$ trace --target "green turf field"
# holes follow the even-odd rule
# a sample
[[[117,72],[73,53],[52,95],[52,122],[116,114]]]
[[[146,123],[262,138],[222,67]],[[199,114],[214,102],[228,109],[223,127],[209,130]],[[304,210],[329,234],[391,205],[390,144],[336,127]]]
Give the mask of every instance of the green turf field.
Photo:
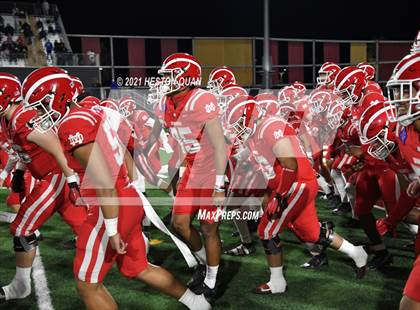
[[[222,295],[216,304],[215,309],[383,309],[397,309],[405,281],[408,276],[414,256],[412,252],[403,248],[409,241],[409,234],[402,228],[397,239],[387,241],[395,257],[393,266],[386,272],[370,271],[362,281],[355,281],[351,261],[338,253],[329,250],[329,266],[317,271],[298,268],[308,257],[294,236],[289,232],[285,232],[282,237],[285,242],[285,276],[288,283],[288,290],[284,295],[260,296],[249,293],[253,288],[269,279],[269,272],[265,262],[264,253],[259,242],[256,255],[243,258],[235,258],[224,256],[218,279],[221,284]],[[45,269],[54,309],[82,309],[83,305],[76,292],[72,271],[73,250],[62,250],[61,243],[71,237],[71,231],[56,214],[41,230],[45,238],[40,244],[41,256]],[[121,309],[184,309],[181,304],[136,281],[130,281],[119,275],[115,267],[107,276],[105,284],[118,303]],[[151,262],[164,266],[171,271],[183,282],[187,282],[191,274],[176,247],[163,235],[155,229],[150,229],[152,236],[165,242],[151,247],[149,256]],[[0,284],[7,284],[14,276],[14,257],[7,223],[0,223]],[[0,309],[38,309],[36,296],[33,288],[31,296],[23,300],[0,305]],[[234,224],[225,221],[221,225],[221,233],[225,248],[237,245],[239,238],[230,237]],[[339,227],[335,230],[356,244],[365,240],[360,230],[343,229]],[[345,219],[331,214],[323,205],[323,201],[318,200],[319,217],[323,220],[330,219],[339,226]],[[3,201],[7,193],[3,190],[0,194],[0,210],[7,211]],[[170,207],[160,207],[156,210],[162,215],[166,214]],[[161,191],[151,190],[148,195],[163,195]],[[258,242],[258,237],[253,238]]]

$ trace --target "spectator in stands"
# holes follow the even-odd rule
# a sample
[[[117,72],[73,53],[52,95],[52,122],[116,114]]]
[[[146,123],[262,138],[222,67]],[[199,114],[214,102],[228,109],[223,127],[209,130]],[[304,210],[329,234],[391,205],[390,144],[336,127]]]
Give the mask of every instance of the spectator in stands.
[[[31,45],[32,43],[32,39],[33,33],[31,28],[29,24],[25,22],[22,26],[23,33],[25,38],[26,45]]]
[[[46,32],[42,27],[41,30],[40,30],[38,35],[40,40],[42,40],[46,38],[47,37],[47,33]]]
[[[43,28],[43,24],[41,20],[39,18],[36,23],[36,27],[39,29],[42,29]]]
[[[50,40],[47,40],[47,41],[44,46],[45,47],[46,55],[47,53],[47,58],[51,59],[53,50],[53,45]]]
[[[8,23],[4,29],[4,34],[8,36],[11,35],[9,36],[13,36],[13,35],[15,31],[13,27],[9,24]]]
[[[44,15],[48,16],[50,12],[50,6],[48,2],[49,1],[44,0],[42,3],[42,6]]]

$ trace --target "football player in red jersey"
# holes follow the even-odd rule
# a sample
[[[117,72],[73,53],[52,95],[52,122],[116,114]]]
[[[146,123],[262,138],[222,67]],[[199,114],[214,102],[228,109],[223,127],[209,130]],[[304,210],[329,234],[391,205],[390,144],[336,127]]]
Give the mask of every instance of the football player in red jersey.
[[[1,125],[9,140],[13,143],[12,147],[18,154],[23,165],[16,167],[12,183],[12,187],[15,192],[25,192],[24,170],[26,166],[37,181],[31,192],[27,194],[19,209],[18,213],[10,227],[10,231],[13,236],[13,240],[16,259],[16,275],[10,284],[0,289],[0,300],[20,299],[29,295],[31,291],[30,276],[32,264],[34,260],[38,243],[35,232],[40,227],[53,215],[56,210],[71,227],[76,236],[80,231],[80,227],[86,218],[86,209],[74,207],[73,193],[77,192],[77,180],[73,170],[69,168],[65,157],[56,134],[52,132],[44,136],[32,128],[32,120],[37,114],[35,110],[25,110],[22,103],[21,88],[20,81],[13,75],[6,73],[0,73],[1,105]],[[65,186],[66,176],[69,187]]]
[[[79,173],[81,180],[80,195],[89,210],[87,218],[81,228],[78,240],[74,268],[78,291],[88,309],[117,309],[117,304],[101,282],[115,261],[120,271],[125,277],[138,279],[177,299],[191,309],[211,309],[203,295],[196,295],[187,289],[166,270],[148,263],[140,224],[144,214],[141,202],[144,198],[130,182],[136,180],[136,174],[132,167],[132,159],[122,146],[118,138],[118,122],[113,121],[112,115],[101,107],[82,108],[72,101],[71,79],[64,70],[56,67],[46,67],[34,71],[28,76],[23,85],[23,94],[27,104],[37,109],[39,116],[33,120],[35,128],[45,132],[51,129],[53,125],[58,125],[58,136],[71,166]]]
[[[387,84],[389,99],[385,104],[391,104],[395,109],[388,109],[390,119],[398,121],[400,126],[397,131],[398,139],[398,146],[403,157],[410,165],[414,173],[411,177],[411,181],[407,188],[407,194],[411,197],[416,198],[420,198],[420,141],[419,137],[420,129],[420,52],[415,52],[404,57],[396,66],[390,79]],[[420,309],[420,255],[418,255],[404,289],[403,297],[400,304],[400,309],[405,310]],[[416,244],[420,242],[418,234]]]
[[[211,71],[209,77],[207,86],[210,92],[211,92],[216,95],[218,95],[228,86],[236,84],[236,80],[235,76],[233,72],[230,68],[225,66],[221,66],[216,68]]]
[[[366,147],[360,145],[361,134],[360,129],[360,118],[371,106],[384,101],[385,97],[380,92],[370,92],[366,93],[366,74],[359,68],[350,66],[342,69],[337,76],[335,82],[335,90],[342,96],[344,101],[350,106],[352,124],[357,128],[357,134],[354,135],[354,141],[352,149],[353,155],[359,158],[361,168],[352,177],[355,181],[356,200],[355,201],[354,212],[366,234],[370,242],[370,249],[374,255],[373,259],[369,262],[369,268],[373,269],[380,268],[393,262],[392,256],[383,242],[376,228],[375,219],[371,211],[376,201],[381,198],[384,200],[386,208],[388,212],[395,208],[398,200],[398,191],[395,189],[399,188],[398,179],[395,172],[391,168],[389,164],[372,156],[368,151]]]
[[[338,65],[332,62],[325,62],[321,67],[318,72],[317,83],[318,83],[317,88],[328,89],[333,90],[334,86],[334,80],[336,76],[341,69]]]
[[[271,273],[270,281],[256,289],[254,293],[263,294],[284,293],[286,289],[286,282],[283,275],[283,264],[282,247],[279,233],[286,227],[291,226],[294,233],[304,242],[320,244],[326,247],[330,246],[350,256],[355,262],[358,269],[358,277],[363,276],[368,256],[362,247],[356,247],[333,232],[332,223],[319,223],[315,207],[315,200],[317,193],[317,185],[316,178],[310,163],[303,150],[293,128],[285,121],[276,117],[264,117],[256,103],[250,96],[240,96],[231,101],[226,112],[226,127],[232,131],[240,141],[247,143],[258,165],[258,169],[263,173],[267,183],[265,202],[263,202],[264,212],[258,228],[259,235],[265,250]]]
[[[200,214],[211,214],[224,203],[225,193],[224,183],[227,160],[227,149],[221,125],[219,119],[219,107],[215,96],[211,93],[197,87],[201,82],[201,67],[196,58],[186,53],[175,53],[165,59],[159,73],[164,77],[160,86],[160,92],[164,96],[156,108],[156,113],[160,122],[156,122],[153,131],[152,138],[149,142],[149,147],[154,144],[163,126],[169,129],[170,134],[177,142],[186,162],[186,169],[179,181],[173,208],[172,224],[176,232],[181,235],[201,262],[188,286],[197,292],[203,292],[208,296],[214,296],[216,292],[216,279],[220,262],[221,246],[218,228],[218,219],[213,217],[200,220],[200,226],[205,240],[204,248],[198,231],[190,224],[194,216],[200,209]]]

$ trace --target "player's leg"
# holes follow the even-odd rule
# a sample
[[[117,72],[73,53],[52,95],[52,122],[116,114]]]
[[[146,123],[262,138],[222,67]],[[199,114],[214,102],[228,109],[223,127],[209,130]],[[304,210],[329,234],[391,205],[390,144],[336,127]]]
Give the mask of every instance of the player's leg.
[[[211,290],[215,289],[218,271],[220,262],[221,252],[221,243],[219,233],[219,222],[214,222],[200,221],[200,227],[203,234],[206,254],[207,259],[206,266],[206,275],[202,286],[202,290],[198,290],[195,292],[200,292],[206,290],[207,288]]]
[[[369,268],[374,269],[381,267],[392,262],[392,257],[386,248],[379,233],[376,228],[376,222],[372,212],[372,208],[375,202],[380,198],[381,194],[377,179],[369,173],[368,168],[363,168],[363,170],[359,172],[356,181],[356,196],[355,215],[359,218],[360,224],[364,231],[370,242],[370,250],[374,255],[373,259],[369,262]]]
[[[44,180],[38,181],[32,191],[25,199],[15,219],[10,227],[11,234],[14,236],[13,240],[16,259],[16,272],[15,276],[9,285],[5,286],[0,289],[0,300],[2,294],[5,300],[25,298],[31,293],[30,276],[32,265],[35,257],[38,241],[35,232],[46,221],[51,217],[55,210],[56,205],[62,194],[65,181],[65,177],[61,174],[48,175]]]
[[[115,301],[111,295],[102,283],[88,283],[78,280],[77,283],[77,288],[79,295],[82,299],[85,305],[87,310],[115,310],[119,308]]]
[[[187,288],[180,282],[169,272],[163,268],[158,266],[153,265],[149,263],[147,267],[140,273],[138,274],[137,279],[138,279],[161,292],[166,294],[176,299],[182,303],[190,309],[211,309],[210,305],[206,299],[202,294],[197,295]]]
[[[281,213],[277,215],[275,219],[270,219],[266,213],[263,214],[258,227],[259,236],[265,251],[270,270],[270,278],[269,282],[263,284],[254,290],[254,293],[261,294],[272,294],[285,292],[287,284],[283,274],[283,251],[279,236],[278,235],[289,223],[293,222],[305,206],[307,202],[309,192],[306,183],[295,182],[294,185],[294,189],[288,199],[288,205]],[[317,191],[317,184],[315,180],[313,184],[315,187],[313,200],[315,199]],[[268,200],[277,199],[272,194]],[[264,206],[268,204],[263,203]]]
[[[418,256],[413,266],[413,268],[406,283],[403,294],[400,304],[400,310],[420,310],[420,256]]]

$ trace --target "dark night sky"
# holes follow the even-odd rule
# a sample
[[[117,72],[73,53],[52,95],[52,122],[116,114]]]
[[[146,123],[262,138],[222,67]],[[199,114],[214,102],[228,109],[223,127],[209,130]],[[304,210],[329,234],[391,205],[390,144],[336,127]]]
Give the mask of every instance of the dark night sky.
[[[96,2],[73,0],[57,0],[50,3],[57,3],[68,33],[138,35],[232,36],[263,36],[263,0],[237,0],[213,1],[205,0],[165,1],[161,0],[113,1],[103,1],[106,5]],[[271,37],[300,38],[351,39],[413,39],[420,27],[420,1],[359,1],[339,0],[333,1],[271,0],[270,13]]]

